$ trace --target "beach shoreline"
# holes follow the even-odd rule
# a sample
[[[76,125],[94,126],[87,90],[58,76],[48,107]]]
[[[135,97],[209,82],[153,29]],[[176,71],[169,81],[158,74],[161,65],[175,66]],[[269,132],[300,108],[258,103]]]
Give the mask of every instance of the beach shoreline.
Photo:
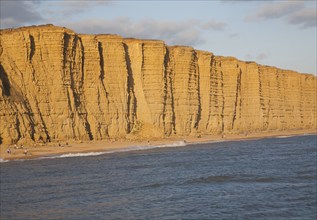
[[[182,144],[180,143],[193,144],[223,141],[227,141],[246,140],[267,138],[274,137],[309,135],[317,134],[317,129],[302,129],[304,130],[282,131],[276,131],[241,134],[211,135],[192,136],[182,137],[183,136],[165,138],[160,140],[156,139],[150,139],[142,141],[128,140],[122,140],[112,141],[108,140],[94,141],[67,141],[44,144],[36,144],[28,146],[17,146],[18,150],[14,145],[0,145],[0,157],[1,161],[20,160],[24,160],[42,158],[53,156],[59,156],[67,154],[94,153],[107,153],[125,151],[131,151],[140,149],[144,150],[151,149],[156,146],[170,146],[174,144]],[[11,153],[7,153],[8,149],[10,149]]]

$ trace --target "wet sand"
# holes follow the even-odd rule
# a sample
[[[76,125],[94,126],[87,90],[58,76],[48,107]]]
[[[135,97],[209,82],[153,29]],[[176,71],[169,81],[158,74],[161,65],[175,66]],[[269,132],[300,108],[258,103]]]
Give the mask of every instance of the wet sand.
[[[154,146],[172,144],[180,141],[184,141],[187,143],[196,143],[218,141],[224,141],[262,138],[278,136],[291,136],[307,134],[317,134],[317,130],[313,130],[308,130],[280,131],[243,134],[227,134],[223,136],[221,135],[202,135],[199,137],[192,137],[188,136],[184,137],[173,137],[162,140],[154,140],[138,141],[122,140],[112,141],[108,140],[96,141],[72,141],[56,143],[40,144],[35,144],[31,146],[23,146],[23,148],[16,149],[14,145],[1,145],[0,154],[0,158],[3,160],[30,159],[41,157],[51,156],[72,153],[104,152],[111,151],[117,151],[130,148],[143,146],[146,150],[146,145],[150,148]],[[6,153],[8,148],[10,148],[11,152],[10,154]],[[25,155],[25,149],[27,149],[27,153]]]

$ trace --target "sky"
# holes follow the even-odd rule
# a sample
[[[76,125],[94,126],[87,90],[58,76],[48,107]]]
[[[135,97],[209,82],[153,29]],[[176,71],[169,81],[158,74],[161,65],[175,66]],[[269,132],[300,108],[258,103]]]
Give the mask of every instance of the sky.
[[[217,0],[201,1],[197,0],[175,1],[161,0],[141,1],[105,0],[101,1],[67,0],[44,1],[0,0],[0,25],[1,29],[43,24],[52,24],[66,27],[80,33],[101,34],[99,33],[118,34],[124,37],[130,37],[146,39],[157,39],[164,40],[167,45],[184,45],[191,46],[196,49],[210,51],[216,55],[227,56],[233,56],[245,61],[254,61],[258,63],[297,71],[303,73],[311,73],[316,75],[317,67],[316,43],[317,39],[316,23],[316,14],[317,0],[273,0],[257,1],[247,0],[241,1]]]

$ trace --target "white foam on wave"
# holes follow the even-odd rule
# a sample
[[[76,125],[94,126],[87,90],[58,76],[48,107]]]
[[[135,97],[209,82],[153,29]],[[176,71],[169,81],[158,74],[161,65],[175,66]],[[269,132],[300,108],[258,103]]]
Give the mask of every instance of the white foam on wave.
[[[310,136],[317,135],[316,133],[307,133],[303,134],[303,136]]]
[[[9,162],[9,160],[6,160],[2,158],[0,158],[0,163]]]
[[[317,134],[313,133],[306,133],[304,134],[300,134],[286,135],[282,136],[284,135],[278,136],[274,137],[276,138],[286,138],[298,136],[313,136]]]
[[[152,146],[153,150],[155,148],[163,148],[178,147],[185,146],[188,144],[184,141],[179,141],[177,142],[176,142],[169,144],[149,146],[145,146],[144,149],[151,149]]]
[[[195,142],[188,143],[191,144],[195,145],[210,144],[214,144],[219,143],[233,141],[237,141],[235,140],[212,140],[211,141],[207,141]]]
[[[288,138],[293,136],[291,135],[287,135],[283,136],[276,136],[276,138]]]
[[[104,154],[106,152],[89,152],[87,153],[69,153],[56,156],[50,157],[51,158],[60,158],[75,157],[90,156],[96,156]],[[47,158],[46,156],[45,158]]]

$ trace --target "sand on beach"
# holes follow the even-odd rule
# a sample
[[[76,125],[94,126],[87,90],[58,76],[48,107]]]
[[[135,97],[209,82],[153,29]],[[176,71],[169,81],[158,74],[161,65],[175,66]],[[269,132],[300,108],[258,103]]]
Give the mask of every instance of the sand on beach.
[[[114,141],[109,140],[95,141],[89,141],[85,142],[81,141],[73,141],[42,144],[37,143],[29,146],[16,146],[20,149],[16,149],[14,145],[0,145],[0,157],[4,160],[30,159],[55,155],[59,155],[71,153],[105,152],[110,151],[118,151],[123,149],[137,147],[143,146],[145,150],[147,145],[150,148],[157,145],[163,145],[172,144],[181,141],[185,141],[187,144],[194,143],[208,142],[222,140],[228,141],[231,140],[254,139],[278,136],[288,136],[308,134],[317,134],[317,130],[308,129],[310,130],[279,131],[270,132],[252,133],[236,134],[214,135],[205,135],[189,137],[172,137],[161,140],[154,140],[156,139],[141,141],[120,140]],[[11,153],[7,153],[7,149],[11,149]],[[27,148],[27,154],[24,153]]]

